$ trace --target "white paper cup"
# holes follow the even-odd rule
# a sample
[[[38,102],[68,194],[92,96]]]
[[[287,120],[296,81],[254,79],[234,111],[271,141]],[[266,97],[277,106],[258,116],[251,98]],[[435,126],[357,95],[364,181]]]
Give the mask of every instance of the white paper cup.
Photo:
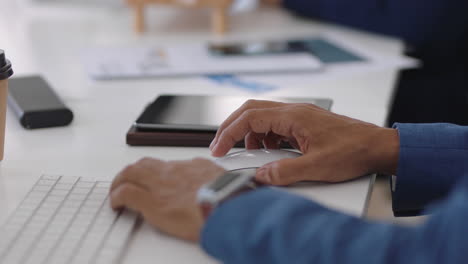
[[[13,73],[11,62],[6,59],[4,51],[0,49],[0,160],[3,160],[4,154],[4,141],[5,135],[6,113],[7,106],[8,86],[8,79]]]

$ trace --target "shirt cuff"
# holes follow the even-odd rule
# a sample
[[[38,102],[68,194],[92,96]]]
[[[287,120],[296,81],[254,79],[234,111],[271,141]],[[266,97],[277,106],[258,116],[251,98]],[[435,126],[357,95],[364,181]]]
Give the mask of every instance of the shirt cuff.
[[[391,182],[393,206],[393,211],[396,216],[407,216],[420,214],[425,208],[428,203],[445,197],[459,178],[468,171],[468,127],[463,127],[450,124],[404,124],[396,123],[393,127],[398,130],[400,141],[400,152],[396,177],[391,177]]]
[[[263,187],[256,190],[242,194],[223,203],[213,211],[207,220],[201,233],[201,246],[208,254],[225,263],[273,263],[270,258],[275,254],[266,254],[266,250],[270,253],[285,249],[274,242],[275,240],[270,236],[281,237],[283,233],[293,235],[296,231],[297,223],[302,221],[310,214],[317,216],[317,212],[328,212],[328,210],[310,200],[270,187]],[[265,251],[265,254],[258,254],[259,251]],[[286,241],[281,240],[280,244]]]

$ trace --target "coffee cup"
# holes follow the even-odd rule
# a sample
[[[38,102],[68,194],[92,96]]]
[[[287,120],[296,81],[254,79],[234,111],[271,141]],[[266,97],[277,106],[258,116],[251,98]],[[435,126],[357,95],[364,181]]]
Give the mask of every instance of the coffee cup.
[[[5,136],[6,114],[7,105],[8,85],[8,78],[12,76],[13,74],[12,66],[9,60],[6,59],[5,52],[0,49],[0,160],[3,160],[4,154],[4,140]]]

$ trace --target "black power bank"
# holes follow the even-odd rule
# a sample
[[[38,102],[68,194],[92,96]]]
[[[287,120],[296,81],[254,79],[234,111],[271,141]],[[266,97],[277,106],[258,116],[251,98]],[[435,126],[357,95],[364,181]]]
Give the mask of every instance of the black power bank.
[[[65,126],[71,123],[73,119],[73,114],[71,110],[65,106],[65,105],[44,79],[40,76],[29,76],[27,77],[13,78],[9,80],[9,87],[8,104],[18,118],[21,124],[25,128],[30,129]]]

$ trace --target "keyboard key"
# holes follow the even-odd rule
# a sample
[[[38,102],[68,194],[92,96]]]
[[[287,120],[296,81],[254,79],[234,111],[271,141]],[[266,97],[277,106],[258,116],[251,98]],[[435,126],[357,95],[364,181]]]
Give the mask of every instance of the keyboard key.
[[[39,186],[52,186],[57,182],[54,180],[49,180],[41,179],[41,181],[40,179],[36,185]]]
[[[97,183],[96,187],[106,188],[110,188],[112,183],[109,181],[101,181]]]
[[[35,200],[39,202],[44,198],[47,196],[47,192],[41,192],[43,191],[39,192],[34,191],[30,192],[27,196],[26,199],[30,199]]]
[[[72,201],[81,203],[85,200],[87,195],[85,194],[70,194],[67,199],[67,201]]]
[[[74,188],[71,193],[74,194],[80,194],[85,195],[89,193],[90,191],[90,189],[86,188]]]
[[[44,175],[39,179],[44,180],[48,180],[57,181],[62,177],[59,175]]]
[[[58,183],[54,186],[54,190],[59,190],[70,191],[72,189],[74,185],[70,183]]]
[[[66,177],[61,177],[58,182],[59,183],[68,184],[66,183],[70,184],[74,184],[78,181],[80,177],[70,176]]]
[[[87,181],[80,181],[75,185],[77,189],[78,188],[85,188],[90,189],[96,184],[95,182]]]
[[[59,189],[54,189],[48,194],[51,196],[58,196],[63,197],[67,195],[68,193],[68,191]]]
[[[97,188],[94,188],[92,193],[103,194],[108,194],[109,192],[109,188],[99,187],[95,187]]]
[[[89,195],[87,199],[89,200],[100,201],[104,201],[107,196],[107,194],[105,194],[93,193]]]
[[[49,197],[48,195],[44,202],[44,203],[48,204],[46,203],[52,204],[59,203],[63,201],[64,197],[62,196],[49,195]]]
[[[47,192],[51,190],[53,186],[42,185],[38,185],[34,187],[33,190],[33,191],[42,192]]]

